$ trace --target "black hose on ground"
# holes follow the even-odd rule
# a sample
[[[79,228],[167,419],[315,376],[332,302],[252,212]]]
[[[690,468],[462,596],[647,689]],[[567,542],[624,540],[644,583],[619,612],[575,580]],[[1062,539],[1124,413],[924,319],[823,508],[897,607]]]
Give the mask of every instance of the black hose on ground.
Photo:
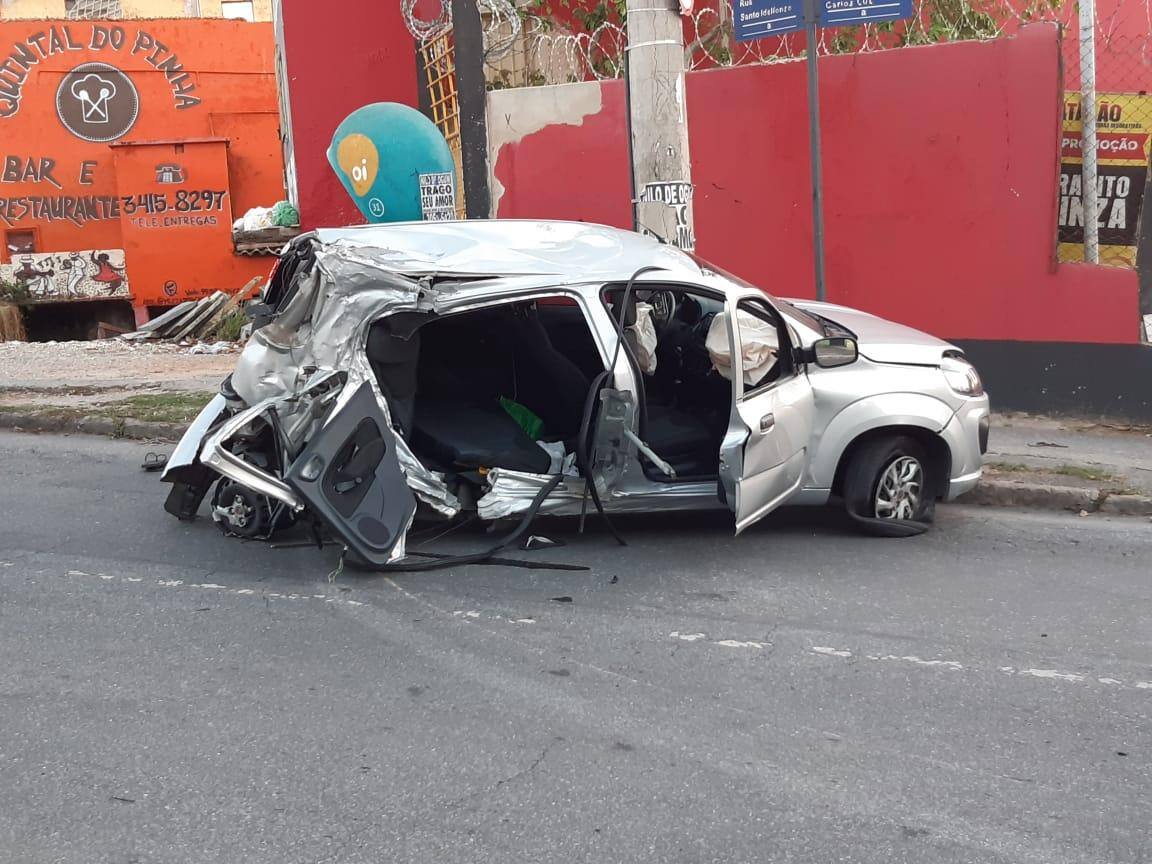
[[[589,567],[584,565],[568,564],[557,562],[542,562],[529,560],[498,557],[493,557],[475,563],[482,565],[505,566],[527,569],[534,569],[568,571],[589,571]],[[411,557],[416,557],[442,560],[452,557],[439,553],[413,552]]]
[[[425,557],[429,560],[408,562],[404,559],[397,562],[378,566],[372,569],[384,572],[426,572],[456,566],[488,563],[500,552],[517,543],[529,529],[545,499],[554,491],[563,479],[563,475],[555,474],[537,494],[513,531],[490,548],[479,552],[455,556],[432,557],[429,553],[420,553],[419,557]]]

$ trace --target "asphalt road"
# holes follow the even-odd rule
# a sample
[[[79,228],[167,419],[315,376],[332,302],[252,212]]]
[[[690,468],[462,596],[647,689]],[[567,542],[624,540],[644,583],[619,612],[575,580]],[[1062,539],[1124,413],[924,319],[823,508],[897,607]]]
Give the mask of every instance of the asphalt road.
[[[868,540],[818,512],[788,513],[737,539],[715,517],[625,521],[626,549],[599,532],[579,537],[568,522],[543,526],[568,546],[520,555],[587,564],[587,573],[487,567],[388,578],[343,572],[330,584],[334,550],[282,549],[224,539],[210,522],[179,524],[159,509],[165,487],[137,467],[147,447],[110,440],[3,435],[0,444],[0,859],[6,862],[180,862],[438,862],[1006,862],[1146,862],[1152,858],[1152,616],[1152,525],[1144,521],[943,507],[935,531],[911,540]],[[428,547],[456,551],[481,545],[485,537],[465,530]]]

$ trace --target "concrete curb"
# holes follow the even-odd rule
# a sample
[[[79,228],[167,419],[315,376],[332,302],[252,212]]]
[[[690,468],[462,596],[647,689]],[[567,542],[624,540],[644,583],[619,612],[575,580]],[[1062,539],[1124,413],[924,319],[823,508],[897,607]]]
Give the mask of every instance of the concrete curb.
[[[1152,516],[1152,497],[1141,495],[1112,493],[1098,488],[1081,488],[1032,483],[994,478],[984,478],[973,491],[958,500],[963,503],[991,506],[998,506],[1135,516]]]
[[[65,411],[48,410],[23,412],[0,411],[0,427],[14,431],[63,434],[92,434],[126,439],[178,441],[185,429],[185,425],[165,422],[148,422],[125,418],[111,418],[103,416],[86,415]]]
[[[1099,512],[1117,515],[1136,516],[1145,516],[1152,517],[1152,497],[1141,495],[1119,494],[1111,494],[1105,493],[1106,497],[1099,503]]]

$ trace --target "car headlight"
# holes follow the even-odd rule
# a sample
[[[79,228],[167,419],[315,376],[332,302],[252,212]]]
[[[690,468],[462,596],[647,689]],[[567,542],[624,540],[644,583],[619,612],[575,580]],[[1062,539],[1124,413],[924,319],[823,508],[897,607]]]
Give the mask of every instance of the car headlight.
[[[979,396],[984,394],[983,384],[978,373],[972,364],[962,357],[947,355],[942,360],[940,368],[949,386],[955,393],[965,396]]]

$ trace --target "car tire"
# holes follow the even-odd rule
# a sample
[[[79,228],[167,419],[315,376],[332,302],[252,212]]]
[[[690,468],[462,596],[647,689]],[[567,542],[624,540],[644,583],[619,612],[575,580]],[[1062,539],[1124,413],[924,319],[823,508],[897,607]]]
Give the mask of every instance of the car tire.
[[[845,505],[849,513],[865,531],[881,536],[907,536],[921,533],[934,520],[936,479],[932,476],[933,468],[922,445],[910,436],[893,435],[874,439],[863,444],[852,455],[845,476],[843,489]]]

